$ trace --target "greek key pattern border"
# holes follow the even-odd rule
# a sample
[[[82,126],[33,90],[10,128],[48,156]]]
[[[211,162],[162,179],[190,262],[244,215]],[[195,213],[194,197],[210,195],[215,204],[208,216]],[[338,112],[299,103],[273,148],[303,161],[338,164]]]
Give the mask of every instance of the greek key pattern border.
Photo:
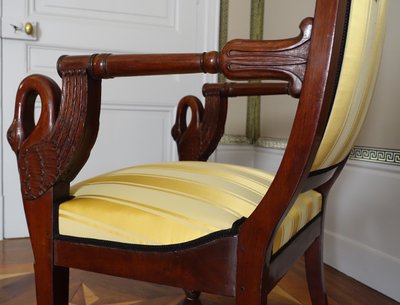
[[[224,134],[220,141],[220,144],[225,145],[235,145],[233,144],[240,145],[252,145],[251,140],[244,135],[230,135]]]
[[[400,150],[389,149],[358,146],[355,146],[352,150],[350,154],[350,159],[355,160],[391,165],[400,166]]]
[[[356,146],[351,150],[349,158],[352,160],[377,163],[394,166],[400,166],[400,150],[393,149],[381,148],[362,146]],[[274,138],[264,137],[260,137],[255,144],[255,146],[264,148],[284,150],[286,148],[287,140],[285,139]],[[251,142],[245,136],[237,135],[224,135],[221,140],[221,144],[225,144],[227,145],[231,144],[242,145],[251,145]]]

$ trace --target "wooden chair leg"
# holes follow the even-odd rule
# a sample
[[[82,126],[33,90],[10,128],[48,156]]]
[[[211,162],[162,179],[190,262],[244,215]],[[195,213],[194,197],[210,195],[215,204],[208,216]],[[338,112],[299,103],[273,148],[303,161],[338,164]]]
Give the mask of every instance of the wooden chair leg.
[[[258,287],[251,287],[247,290],[242,288],[239,288],[239,290],[235,298],[235,305],[267,305],[268,303],[268,296],[267,292],[263,292],[263,286],[261,285],[256,286]]]
[[[324,270],[322,252],[322,242],[321,237],[318,237],[308,249],[305,254],[305,261],[306,273],[309,291],[311,299],[313,305],[328,305],[327,295],[326,292],[325,287]]]
[[[266,296],[260,296],[262,297],[250,298],[252,297],[246,298],[236,298],[236,305],[247,305],[251,304],[258,305],[267,305],[268,303],[268,297]],[[254,303],[253,301],[254,299]]]
[[[37,305],[69,305],[69,269],[67,268],[52,266],[50,264],[46,264],[36,263],[35,266],[36,295],[37,297]]]
[[[198,299],[201,293],[202,292],[189,290],[184,289],[185,294],[186,296],[186,300],[190,301],[194,301]]]

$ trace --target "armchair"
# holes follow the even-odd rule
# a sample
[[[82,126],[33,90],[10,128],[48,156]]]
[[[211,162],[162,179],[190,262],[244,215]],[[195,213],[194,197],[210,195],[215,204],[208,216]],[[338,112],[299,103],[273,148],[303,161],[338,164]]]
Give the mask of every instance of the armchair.
[[[366,113],[378,67],[384,27],[386,0],[316,0],[315,18],[306,18],[300,25],[301,34],[294,38],[271,41],[234,40],[227,43],[222,51],[199,54],[180,54],[64,56],[58,60],[58,71],[62,79],[62,89],[52,80],[42,75],[32,75],[23,80],[17,92],[15,118],[8,132],[8,139],[17,157],[23,201],[35,260],[35,274],[38,305],[67,305],[69,267],[179,287],[185,290],[188,300],[198,298],[201,291],[234,297],[238,305],[267,304],[268,294],[298,258],[304,255],[309,289],[313,305],[327,305],[322,262],[324,217],[329,190],[341,172]],[[172,135],[177,144],[180,162],[146,165],[122,169],[70,186],[71,182],[86,162],[95,143],[99,125],[102,80],[108,78],[180,73],[222,73],[230,80],[264,80],[260,83],[239,83],[207,84],[203,85],[204,105],[193,95],[180,100]],[[274,174],[251,168],[205,161],[215,149],[223,133],[229,98],[233,96],[287,94],[300,99],[288,144],[278,171]],[[34,122],[34,101],[39,94],[42,102],[42,110],[38,123]],[[185,121],[189,107],[192,114],[190,122]]]

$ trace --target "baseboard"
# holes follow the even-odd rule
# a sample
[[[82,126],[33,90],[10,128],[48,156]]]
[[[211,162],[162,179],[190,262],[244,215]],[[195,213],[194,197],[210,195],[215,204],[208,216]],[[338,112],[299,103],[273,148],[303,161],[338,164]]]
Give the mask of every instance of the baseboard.
[[[328,209],[326,217],[325,260],[328,264],[363,283],[400,302],[400,241],[399,237],[400,227],[399,217],[400,211],[399,199],[400,195],[400,167],[396,165],[353,160],[349,160],[337,182],[333,188],[328,200]]]
[[[400,259],[379,251],[366,245],[330,231],[325,231],[324,250],[325,262],[329,265],[351,277],[380,292],[397,301],[400,301],[400,292],[399,288],[400,278]]]

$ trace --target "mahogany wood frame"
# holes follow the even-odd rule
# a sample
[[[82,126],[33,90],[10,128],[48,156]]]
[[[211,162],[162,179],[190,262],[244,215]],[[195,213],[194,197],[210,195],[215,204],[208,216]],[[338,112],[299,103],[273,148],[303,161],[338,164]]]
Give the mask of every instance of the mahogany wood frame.
[[[15,117],[8,133],[8,139],[17,156],[24,206],[34,254],[37,297],[38,305],[68,305],[68,268],[76,268],[180,287],[186,290],[188,299],[196,298],[202,291],[235,297],[238,305],[266,305],[268,293],[299,256],[305,255],[308,282],[313,305],[327,305],[323,276],[322,253],[322,236],[326,199],[329,191],[347,160],[327,170],[310,174],[310,169],[320,143],[329,115],[340,69],[349,0],[317,0],[314,19],[307,18],[301,25],[301,35],[292,39],[268,41],[235,40],[227,43],[222,51],[194,54],[124,55],[97,54],[90,56],[66,56],[59,59],[58,70],[63,82],[62,90],[49,78],[39,75],[32,75],[23,80],[17,94]],[[178,145],[180,160],[207,160],[223,134],[228,97],[238,95],[289,94],[300,98],[292,130],[282,162],[272,184],[255,211],[234,230],[197,244],[188,243],[179,248],[139,247],[127,248],[97,244],[83,239],[67,239],[58,235],[57,222],[58,204],[70,198],[69,185],[87,160],[96,139],[99,123],[102,78],[183,73],[221,73],[231,80],[281,80],[281,83],[205,85],[203,89],[206,99],[205,108],[196,97],[185,97],[179,104],[176,123],[171,132]],[[316,189],[323,194],[323,211],[276,253],[272,255],[272,242],[279,226],[299,194],[308,189]],[[42,98],[42,114],[35,125],[33,111],[36,95]],[[187,125],[185,114],[189,107],[192,112],[192,121]]]

